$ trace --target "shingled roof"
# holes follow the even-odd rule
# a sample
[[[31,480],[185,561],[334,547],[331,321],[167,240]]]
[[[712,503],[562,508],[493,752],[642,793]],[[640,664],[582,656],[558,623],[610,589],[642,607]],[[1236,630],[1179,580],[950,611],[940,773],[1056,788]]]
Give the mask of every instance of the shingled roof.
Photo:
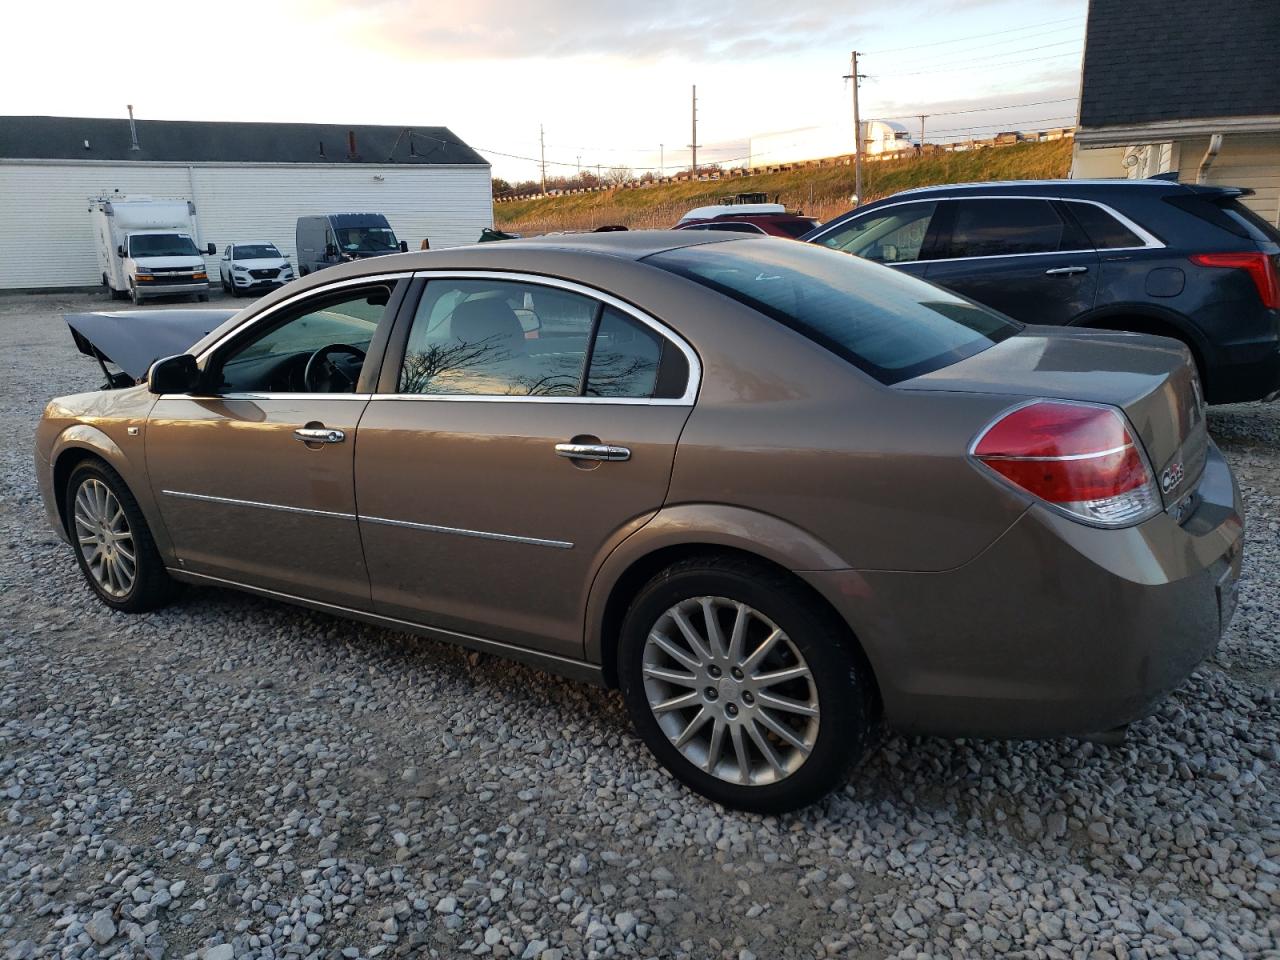
[[[446,128],[328,124],[137,120],[139,150],[133,149],[128,118],[26,117],[0,117],[0,159],[147,161],[162,162],[393,164],[488,164],[485,159]],[[355,151],[349,148],[354,137]]]
[[[1280,115],[1280,71],[1276,67],[1276,55],[1280,48],[1280,11],[1275,0],[1092,0],[1089,7],[1079,124],[1087,128],[1212,118]]]

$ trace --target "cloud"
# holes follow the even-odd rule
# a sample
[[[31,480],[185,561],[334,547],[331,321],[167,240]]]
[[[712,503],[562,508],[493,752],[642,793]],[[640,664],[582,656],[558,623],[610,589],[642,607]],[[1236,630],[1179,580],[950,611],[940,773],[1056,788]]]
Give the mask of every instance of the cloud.
[[[618,56],[637,61],[673,57],[745,60],[800,53],[841,33],[853,37],[870,26],[875,15],[869,4],[795,3],[784,6],[768,0],[649,0],[600,0],[590,4],[575,0],[532,0],[518,6],[499,0],[367,0],[350,26],[385,49],[408,57],[457,60]]]

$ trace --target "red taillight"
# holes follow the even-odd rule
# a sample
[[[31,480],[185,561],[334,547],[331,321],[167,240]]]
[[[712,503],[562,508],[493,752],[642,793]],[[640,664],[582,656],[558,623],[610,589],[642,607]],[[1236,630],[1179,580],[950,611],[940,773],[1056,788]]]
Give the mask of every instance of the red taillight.
[[[1234,253],[1213,253],[1195,254],[1190,257],[1191,261],[1200,266],[1223,268],[1242,269],[1248,272],[1255,285],[1263,305],[1269,309],[1280,309],[1280,275],[1278,275],[1276,263],[1272,256],[1261,252],[1238,252]]]
[[[1043,399],[1017,408],[1003,416],[978,437],[972,452],[978,460],[1013,484],[1070,513],[1097,524],[1119,526],[1143,520],[1160,508],[1152,473],[1123,416],[1113,408],[1101,405]]]

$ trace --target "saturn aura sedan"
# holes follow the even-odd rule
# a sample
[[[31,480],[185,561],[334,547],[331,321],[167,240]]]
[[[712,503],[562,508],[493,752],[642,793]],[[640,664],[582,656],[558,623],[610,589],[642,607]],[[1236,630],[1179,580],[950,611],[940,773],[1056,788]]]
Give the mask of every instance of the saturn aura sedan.
[[[817,246],[705,232],[630,232],[521,241],[360,261],[297,281],[214,327],[209,311],[167,311],[165,321],[70,318],[79,344],[125,368],[112,382],[136,384],[52,400],[38,429],[37,470],[51,523],[70,543],[90,589],[112,609],[143,612],[171,600],[179,583],[226,586],[503,655],[620,689],[638,734],[675,778],[724,805],[773,813],[800,807],[841,785],[880,727],[933,735],[1030,738],[1109,735],[1146,713],[1213,650],[1233,613],[1242,542],[1241,502],[1230,470],[1209,436],[1190,354],[1179,342],[1143,335],[1022,325],[921,280]]]

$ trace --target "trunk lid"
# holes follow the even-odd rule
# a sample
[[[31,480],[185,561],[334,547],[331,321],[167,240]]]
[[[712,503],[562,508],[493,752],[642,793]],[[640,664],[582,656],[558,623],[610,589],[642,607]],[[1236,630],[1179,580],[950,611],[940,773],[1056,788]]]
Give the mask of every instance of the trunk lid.
[[[1013,400],[1036,398],[1092,401],[1114,405],[1124,412],[1143,445],[1166,507],[1171,506],[1196,487],[1206,460],[1208,438],[1203,398],[1189,350],[1174,340],[1146,335],[1073,328],[1036,327],[1006,340],[981,353],[944,368],[897,384],[896,389],[1007,395]]]

